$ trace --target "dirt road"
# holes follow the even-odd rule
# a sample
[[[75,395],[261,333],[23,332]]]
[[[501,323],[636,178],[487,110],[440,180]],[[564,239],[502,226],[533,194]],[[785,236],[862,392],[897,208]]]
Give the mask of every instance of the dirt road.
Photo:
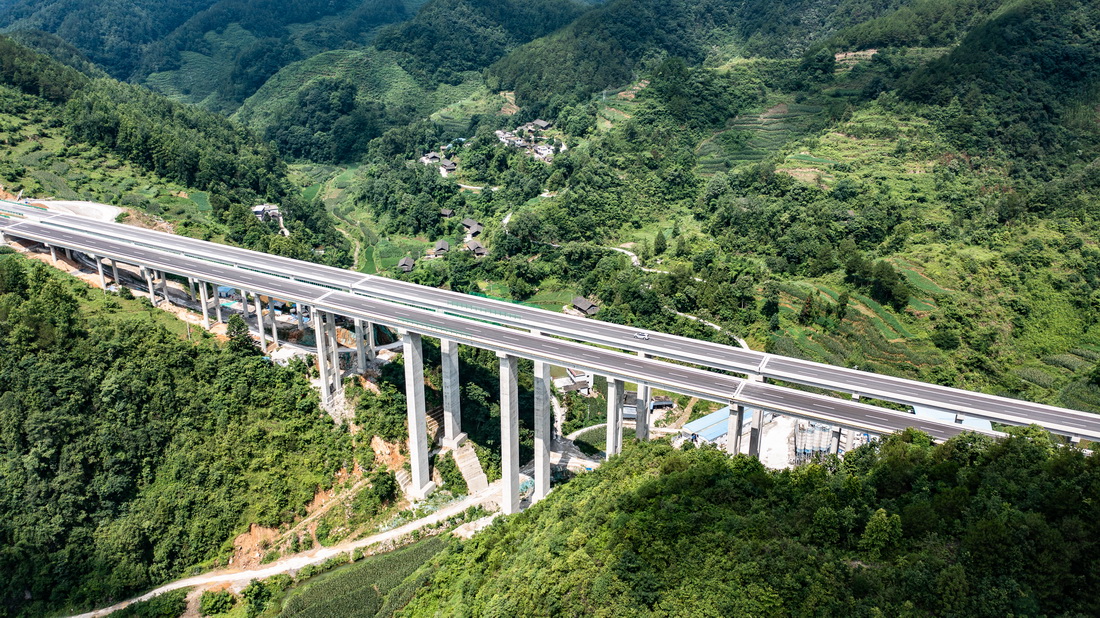
[[[182,588],[228,583],[238,591],[254,579],[263,579],[277,574],[298,570],[310,564],[318,564],[338,554],[380,543],[392,541],[423,527],[439,523],[475,505],[498,501],[501,484],[499,480],[480,493],[445,506],[429,516],[413,521],[388,531],[379,533],[362,539],[333,546],[315,549],[290,556],[258,568],[245,570],[223,570],[171,582],[140,596],[103,609],[78,615],[74,618],[91,618],[105,616],[134,602],[144,601],[164,593]]]

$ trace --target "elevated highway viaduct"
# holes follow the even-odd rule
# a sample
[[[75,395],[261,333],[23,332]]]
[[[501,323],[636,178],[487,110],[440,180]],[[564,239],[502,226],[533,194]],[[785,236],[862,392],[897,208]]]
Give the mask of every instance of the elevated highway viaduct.
[[[621,393],[626,381],[731,403],[730,448],[738,450],[744,409],[754,410],[750,439],[750,452],[759,453],[760,421],[765,410],[877,435],[894,432],[913,426],[942,441],[964,430],[954,423],[941,423],[849,400],[813,394],[620,351],[606,349],[499,325],[376,299],[313,284],[42,225],[31,220],[0,220],[0,234],[90,256],[105,284],[109,259],[113,278],[118,278],[118,262],[138,266],[149,281],[154,272],[162,281],[166,272],[185,277],[199,285],[204,323],[209,324],[209,301],[204,294],[208,283],[280,298],[309,308],[317,341],[323,406],[333,406],[338,399],[340,374],[335,352],[335,316],[383,325],[400,332],[404,349],[414,497],[422,497],[433,489],[428,477],[421,336],[440,337],[444,356],[445,444],[461,441],[457,367],[456,343],[492,350],[500,357],[503,460],[505,483],[504,511],[513,513],[518,507],[518,409],[516,385],[517,358],[534,360],[536,393],[535,408],[535,497],[542,497],[549,489],[550,393],[549,366],[571,367],[607,376],[612,393]],[[621,450],[622,422],[621,397],[608,397],[609,430],[606,450],[609,456]],[[638,418],[639,436],[645,440],[647,421],[643,412]],[[256,316],[261,336],[265,329],[262,307],[257,307]],[[155,284],[146,286],[154,302],[158,302]]]

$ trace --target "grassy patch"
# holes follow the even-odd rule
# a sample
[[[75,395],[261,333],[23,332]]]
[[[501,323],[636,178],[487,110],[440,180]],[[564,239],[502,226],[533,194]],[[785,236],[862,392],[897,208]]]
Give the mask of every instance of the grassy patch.
[[[338,616],[353,617],[374,617],[383,609],[387,595],[399,588],[402,583],[420,567],[445,548],[447,543],[442,537],[431,537],[410,546],[388,553],[366,558],[361,561],[313,578],[291,592],[284,602],[280,617],[304,618]]]
[[[583,433],[574,440],[574,443],[582,452],[591,457],[602,456],[606,447],[607,433],[606,426],[592,429]],[[623,442],[625,443],[635,438],[635,431],[632,429],[623,428]]]

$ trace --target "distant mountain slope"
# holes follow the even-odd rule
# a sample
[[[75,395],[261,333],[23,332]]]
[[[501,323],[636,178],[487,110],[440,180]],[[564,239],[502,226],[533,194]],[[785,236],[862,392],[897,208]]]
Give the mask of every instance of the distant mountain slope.
[[[366,44],[381,26],[410,18],[417,3],[398,0],[336,0],[326,3],[298,3],[285,0],[223,0],[197,14],[166,37],[149,45],[133,78],[144,81],[151,87],[176,99],[201,104],[210,109],[231,111],[281,68],[292,62],[329,50]]]
[[[168,34],[196,13],[212,5],[217,0],[174,0],[170,2],[155,0],[106,0],[102,2],[90,2],[86,0],[15,0],[0,8],[0,26],[5,30],[40,30],[55,34],[71,43],[116,77],[126,77],[137,67],[141,60],[143,46]]]
[[[567,25],[587,9],[589,5],[569,0],[434,0],[424,6],[413,20],[383,31],[375,42],[379,48],[410,53],[410,60],[418,70],[446,80],[452,80],[454,73],[484,68],[515,47]]]
[[[1062,154],[1076,158],[1100,145],[1100,34],[1100,4],[1078,0],[1020,0],[1010,3],[986,22],[974,28],[951,53],[908,76],[900,92],[909,99],[950,106],[944,123],[959,143],[976,152],[998,145],[1013,155],[1036,163],[1040,168],[1055,163]]]
[[[516,91],[518,100],[530,102],[568,93],[581,96],[628,82],[636,68],[652,68],[650,61],[666,55],[682,57],[690,63],[700,63],[717,45],[732,44],[748,55],[787,57],[799,55],[812,43],[828,36],[840,28],[872,18],[904,4],[904,0],[891,0],[870,5],[860,0],[789,0],[783,1],[747,0],[741,4],[723,0],[616,0],[587,13],[559,32],[521,47],[490,68],[490,86]]]

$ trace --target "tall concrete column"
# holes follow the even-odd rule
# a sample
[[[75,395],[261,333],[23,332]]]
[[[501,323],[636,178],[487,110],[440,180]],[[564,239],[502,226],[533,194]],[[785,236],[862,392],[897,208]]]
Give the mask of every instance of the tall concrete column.
[[[831,434],[830,451],[835,454],[839,454],[840,450],[842,429],[841,427],[833,426]]]
[[[855,443],[856,431],[850,428],[846,429],[847,437],[846,435],[845,450],[847,452],[853,450],[855,447]]]
[[[744,409],[743,405],[730,402],[730,415],[728,420],[726,448],[727,452],[731,455],[736,455],[740,453],[741,442],[741,438],[743,430],[744,413]]]
[[[164,271],[158,271],[159,273],[161,291],[163,296],[166,303],[170,304],[170,301],[168,293],[168,285],[167,276]]]
[[[268,307],[269,313],[271,320],[271,334],[273,343],[277,348],[278,344],[277,321],[273,303],[273,299],[269,296]]]
[[[534,472],[535,482],[533,502],[539,500],[548,494],[550,487],[550,458],[552,415],[550,366],[542,361],[534,361],[534,461],[535,465]]]
[[[402,340],[404,356],[403,360],[405,374],[410,457],[411,463],[412,483],[409,489],[410,496],[416,499],[422,499],[431,493],[435,487],[429,476],[426,416],[424,393],[424,381],[422,343],[421,335],[400,329],[399,334]],[[502,407],[502,426],[505,414]]]
[[[366,343],[368,360],[372,361],[376,359],[376,353],[377,345],[375,324],[370,322],[365,322],[366,330]]]
[[[242,312],[242,317],[246,320],[248,320],[250,316],[250,312],[248,306],[247,293],[245,289],[240,289]]]
[[[332,368],[332,389],[334,393],[340,388],[341,372],[339,358],[339,345],[337,337],[336,324],[336,315],[332,313],[328,313],[328,319],[326,329],[328,339],[326,343],[330,358],[330,364]]]
[[[516,513],[519,509],[519,459],[517,357],[497,352],[500,363],[500,416],[502,439],[502,491],[501,510],[506,515]]]
[[[51,256],[51,260],[54,262],[58,261],[57,260],[56,248],[52,245],[49,245],[50,252]]]
[[[359,373],[364,372],[366,367],[366,354],[363,327],[363,320],[355,317],[354,321],[356,341],[357,369]]]
[[[105,293],[107,290],[106,278],[105,276],[103,262],[103,258],[96,256],[95,255],[94,259],[96,263],[101,287]]]
[[[312,320],[314,327],[317,353],[316,357],[320,374],[322,405],[325,409],[329,409],[332,403],[332,397],[330,379],[329,357],[326,353],[326,334],[322,324],[324,316],[323,312],[317,311],[314,307]],[[260,328],[261,338],[263,338],[263,327],[262,322]],[[262,312],[257,311],[258,317],[262,317]]]
[[[647,384],[643,384],[638,382],[636,413],[636,435],[639,440],[645,441],[649,439],[649,401],[651,394],[651,387]],[[648,358],[645,353],[639,351],[638,355],[643,358]]]
[[[144,268],[142,269],[146,279],[147,287],[150,300],[153,306],[157,306],[157,301],[155,293],[155,289],[153,281],[151,269]]]
[[[209,307],[208,303],[207,290],[205,282],[200,282],[199,287],[201,300],[200,301],[202,309],[202,324],[204,329],[209,330],[210,326],[209,315]]]
[[[622,401],[624,385],[622,380],[608,378],[607,383],[608,388],[607,395],[607,423],[606,454],[608,458],[621,452],[622,436]]]
[[[444,432],[443,445],[450,448],[456,448],[466,439],[467,435],[461,431],[461,411],[458,343],[441,338],[441,351],[443,386]]]
[[[212,284],[213,298],[215,302],[215,312],[218,323],[224,323],[222,312],[222,305],[220,299],[220,293],[216,284]]]
[[[254,294],[255,307],[256,311],[257,326],[261,348],[266,354],[267,347],[266,336],[264,330],[265,326],[263,318],[263,309],[259,294]],[[320,355],[321,339],[324,331],[316,330],[318,344],[318,352]]]
[[[764,412],[759,408],[752,409],[752,422],[750,430],[749,454],[756,457],[760,456],[761,449],[763,418]]]
[[[195,281],[193,277],[188,277],[188,287],[190,298],[193,300],[196,296],[196,290]]]
[[[115,281],[115,284],[121,286],[121,280],[119,274],[118,261],[112,258],[113,277]]]
[[[308,309],[304,306],[296,303],[296,308],[298,320],[298,324],[299,330],[305,330],[305,313]]]

